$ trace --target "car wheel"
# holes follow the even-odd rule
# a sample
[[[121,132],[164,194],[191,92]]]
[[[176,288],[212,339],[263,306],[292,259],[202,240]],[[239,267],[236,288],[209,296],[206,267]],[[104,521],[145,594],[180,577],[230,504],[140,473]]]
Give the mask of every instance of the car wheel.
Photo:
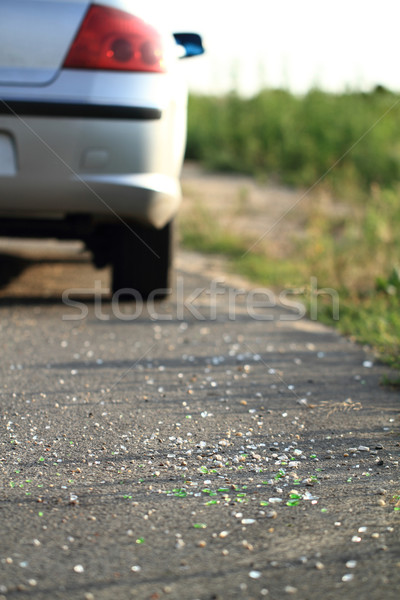
[[[126,226],[118,227],[117,234],[114,238],[112,251],[113,257],[112,264],[113,270],[112,285],[113,293],[117,293],[120,298],[135,300],[148,298],[151,293],[155,299],[165,298],[170,292],[172,266],[173,226],[172,222],[160,230],[140,226],[130,223]]]

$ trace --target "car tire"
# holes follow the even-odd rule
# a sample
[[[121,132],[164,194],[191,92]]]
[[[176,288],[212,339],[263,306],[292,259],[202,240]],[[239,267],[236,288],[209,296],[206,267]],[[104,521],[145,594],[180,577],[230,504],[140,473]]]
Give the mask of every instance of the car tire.
[[[155,299],[163,299],[171,293],[172,256],[173,252],[173,223],[171,222],[159,230],[145,227],[130,223],[118,227],[113,241],[112,256],[112,291],[120,298],[134,300],[146,299],[150,296]]]

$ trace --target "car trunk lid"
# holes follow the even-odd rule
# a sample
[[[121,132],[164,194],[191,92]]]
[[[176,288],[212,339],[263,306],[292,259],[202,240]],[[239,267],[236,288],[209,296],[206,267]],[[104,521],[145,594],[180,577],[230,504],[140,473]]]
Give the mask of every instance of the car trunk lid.
[[[0,85],[45,85],[54,79],[61,68],[66,55],[83,19],[89,4],[89,0],[76,0],[72,1],[56,0],[1,0],[0,5]]]

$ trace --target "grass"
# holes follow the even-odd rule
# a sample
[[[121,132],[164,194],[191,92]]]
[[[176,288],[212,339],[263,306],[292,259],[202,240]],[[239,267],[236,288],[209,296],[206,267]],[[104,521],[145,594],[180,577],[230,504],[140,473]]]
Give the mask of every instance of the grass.
[[[248,251],[258,236],[251,230],[242,235],[231,225],[252,207],[247,189],[239,188],[231,210],[231,222],[221,219],[213,207],[192,194],[191,211],[182,218],[181,233],[183,246],[230,257],[232,269],[257,283],[279,291],[285,288],[304,289],[304,302],[309,300],[309,283],[315,277],[319,288],[332,288],[338,293],[340,301],[340,318],[335,322],[329,302],[319,302],[318,320],[337,326],[341,332],[374,348],[381,360],[400,370],[400,97],[381,89],[369,94],[332,95],[315,90],[300,99],[284,91],[267,90],[248,100],[233,94],[220,98],[192,96],[189,104],[188,157],[200,161],[209,170],[250,174],[259,182],[276,182],[302,189],[305,196],[296,211],[285,219],[284,226],[292,220],[292,226],[281,230],[282,246],[277,254],[280,240],[268,238]]]
[[[180,241],[183,246],[190,249],[198,250],[204,253],[223,255],[231,260],[231,269],[257,283],[264,283],[277,289],[285,280],[288,286],[300,286],[304,280],[301,276],[301,272],[297,271],[294,264],[288,260],[282,260],[278,262],[264,254],[247,251],[253,240],[249,237],[243,237],[221,227],[217,219],[201,205],[197,204],[195,209],[191,211],[190,216],[181,220]]]

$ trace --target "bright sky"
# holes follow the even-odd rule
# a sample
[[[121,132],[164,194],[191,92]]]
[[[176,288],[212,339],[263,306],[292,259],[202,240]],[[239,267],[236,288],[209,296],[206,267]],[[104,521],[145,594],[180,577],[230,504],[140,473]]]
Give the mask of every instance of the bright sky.
[[[204,57],[189,60],[184,67],[191,90],[209,93],[222,92],[236,87],[241,93],[252,94],[262,86],[275,87],[282,86],[300,94],[315,85],[328,90],[358,89],[369,90],[377,84],[385,85],[395,91],[400,91],[400,0],[197,0],[153,0],[174,31],[196,31],[202,34],[207,51]]]

